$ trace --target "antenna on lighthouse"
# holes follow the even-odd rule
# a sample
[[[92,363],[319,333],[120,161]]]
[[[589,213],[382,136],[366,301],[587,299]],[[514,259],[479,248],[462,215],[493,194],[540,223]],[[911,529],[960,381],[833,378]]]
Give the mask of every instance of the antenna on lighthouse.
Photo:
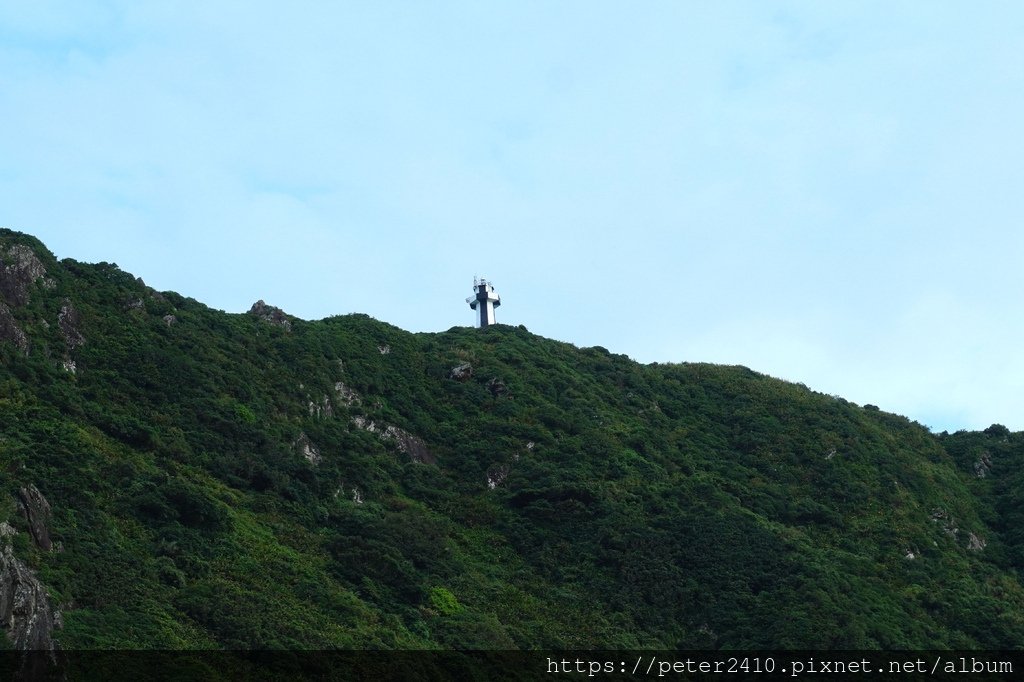
[[[465,300],[473,310],[477,312],[477,327],[484,328],[495,323],[494,309],[501,304],[500,296],[495,292],[492,283],[483,278],[474,277],[474,295]]]

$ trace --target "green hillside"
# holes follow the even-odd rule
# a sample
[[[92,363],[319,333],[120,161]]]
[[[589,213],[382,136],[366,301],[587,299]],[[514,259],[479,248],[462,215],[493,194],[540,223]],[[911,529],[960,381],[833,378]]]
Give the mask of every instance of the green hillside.
[[[936,436],[907,419],[736,367],[686,363],[642,365],[598,347],[579,349],[508,325],[416,335],[360,314],[303,322],[263,304],[247,314],[226,314],[172,292],[158,293],[114,265],[58,261],[32,237],[2,230],[0,256],[0,520],[12,560],[32,569],[59,615],[53,636],[62,648],[916,648],[1020,648],[1024,643],[1023,437],[996,426],[983,432]]]

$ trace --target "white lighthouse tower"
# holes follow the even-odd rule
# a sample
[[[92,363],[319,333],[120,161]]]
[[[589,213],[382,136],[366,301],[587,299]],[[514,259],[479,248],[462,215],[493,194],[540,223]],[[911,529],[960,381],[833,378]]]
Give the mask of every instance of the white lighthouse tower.
[[[470,307],[478,313],[478,328],[484,328],[495,323],[494,309],[501,304],[500,296],[495,292],[492,284],[484,279],[474,278],[474,295],[466,299]]]

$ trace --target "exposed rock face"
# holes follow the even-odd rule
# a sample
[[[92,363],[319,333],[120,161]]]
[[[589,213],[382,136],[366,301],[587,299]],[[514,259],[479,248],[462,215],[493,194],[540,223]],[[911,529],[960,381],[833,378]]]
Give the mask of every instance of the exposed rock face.
[[[39,548],[45,551],[51,551],[52,545],[49,529],[49,525],[51,514],[51,507],[45,498],[35,486],[30,484],[18,490],[18,504],[27,521],[32,539]]]
[[[974,469],[975,473],[978,478],[985,478],[990,473],[992,466],[991,454],[985,450],[981,455],[978,461],[974,463]]]
[[[267,304],[261,299],[256,302],[249,310],[249,314],[254,315],[267,322],[276,326],[280,326],[289,331],[291,330],[292,324],[285,312],[281,309]]]
[[[361,399],[357,392],[341,382],[337,382],[334,387],[338,399],[347,406],[351,407],[352,406],[361,403]]]
[[[422,463],[435,464],[436,460],[426,447],[425,443],[417,437],[395,426],[388,426],[383,433],[382,437],[386,439],[395,439],[399,451],[409,455],[412,461]]]
[[[449,378],[457,381],[464,382],[471,378],[473,374],[473,369],[471,363],[464,363],[452,368],[449,374]]]
[[[47,588],[38,579],[33,571],[23,562],[13,556],[12,548],[8,544],[0,553],[0,619],[4,622],[9,641],[16,650],[27,651],[56,651],[61,648],[53,636],[54,630],[63,629],[64,625],[61,611],[55,607],[49,596]]]
[[[971,551],[981,551],[987,546],[987,542],[972,532],[969,535],[967,549]]]
[[[293,444],[307,460],[310,464],[315,466],[321,463],[322,457],[318,448],[313,444],[305,433],[301,433],[298,439]]]
[[[391,425],[378,426],[375,422],[362,416],[354,416],[351,422],[359,428],[372,433],[378,433],[381,439],[395,441],[397,449],[401,452],[408,455],[412,461],[420,463],[435,464],[437,459],[429,451],[422,440],[398,427]]]
[[[162,320],[163,320],[168,327],[173,326],[177,321],[176,316],[170,314],[163,316]]]
[[[378,433],[379,431],[375,422],[360,415],[352,417],[352,423],[358,428],[373,433]]]
[[[62,627],[61,616],[50,601],[46,587],[40,582],[32,570],[22,561],[14,556],[10,539],[18,533],[6,520],[0,523],[0,594],[0,620],[10,641],[16,650],[55,650],[57,646],[52,637],[53,630]],[[53,546],[50,536],[49,525],[51,510],[49,503],[33,484],[18,489],[18,504],[27,521],[31,537],[37,546],[44,551],[50,551]]]
[[[23,354],[27,355],[29,350],[29,345],[28,338],[18,325],[11,311],[6,304],[0,301],[0,340],[14,344]]]
[[[379,345],[378,350],[382,355],[386,355],[391,353],[391,349],[390,345],[384,344],[386,345]]]
[[[318,418],[333,417],[333,409],[328,396],[324,395],[321,400],[317,402],[310,400],[308,402],[308,409],[310,416],[314,416]]]
[[[22,245],[16,245],[9,248],[5,255],[6,264],[0,267],[0,294],[10,304],[16,306],[25,305],[29,300],[29,287],[37,280],[46,276],[46,269],[29,247]]]
[[[941,524],[943,531],[952,537],[956,538],[960,531],[956,524],[955,520],[944,510],[940,508],[935,508],[930,517],[933,522]]]
[[[58,647],[52,636],[53,629],[62,627],[61,617],[51,603],[45,587],[25,564],[14,556],[11,546],[7,544],[0,551],[0,619],[14,648],[18,650],[54,650]]]
[[[59,328],[67,346],[69,352],[85,343],[85,339],[79,330],[81,322],[81,316],[68,299],[65,299],[59,312],[58,317]]]

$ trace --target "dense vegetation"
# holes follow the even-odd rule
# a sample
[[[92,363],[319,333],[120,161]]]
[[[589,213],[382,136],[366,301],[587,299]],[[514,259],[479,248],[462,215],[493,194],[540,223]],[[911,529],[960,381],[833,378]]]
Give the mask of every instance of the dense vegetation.
[[[36,572],[63,613],[64,629],[54,634],[65,648],[676,648],[1012,648],[1024,645],[1023,437],[996,425],[982,433],[934,434],[903,418],[737,367],[702,364],[641,365],[599,347],[581,349],[508,326],[415,335],[359,314],[305,322],[262,307],[249,314],[227,314],[171,292],[157,293],[114,265],[58,261],[34,238],[3,230],[0,245],[8,321],[0,330],[0,515],[19,531],[13,548]],[[52,507],[53,552],[34,545],[13,500],[25,485],[35,485]],[[46,272],[16,291],[18,244],[29,247]]]

